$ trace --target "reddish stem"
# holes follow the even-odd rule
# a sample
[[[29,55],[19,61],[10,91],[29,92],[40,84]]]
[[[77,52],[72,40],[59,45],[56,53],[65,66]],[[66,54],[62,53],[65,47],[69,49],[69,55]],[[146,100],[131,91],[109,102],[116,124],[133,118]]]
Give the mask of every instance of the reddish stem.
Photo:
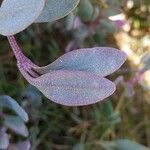
[[[30,74],[30,76],[34,77],[38,77],[40,75],[31,69],[33,68],[31,67],[35,66],[36,68],[36,65],[29,59],[23,54],[21,49],[17,43],[17,42],[14,36],[9,36],[7,37],[11,47],[15,56],[17,60],[17,65],[19,69],[19,70],[23,70],[22,69]]]
[[[7,37],[11,47],[16,58],[18,62],[20,62],[24,63],[26,60],[27,59],[26,56],[22,53],[21,49],[17,43],[17,42],[14,36],[9,36]]]

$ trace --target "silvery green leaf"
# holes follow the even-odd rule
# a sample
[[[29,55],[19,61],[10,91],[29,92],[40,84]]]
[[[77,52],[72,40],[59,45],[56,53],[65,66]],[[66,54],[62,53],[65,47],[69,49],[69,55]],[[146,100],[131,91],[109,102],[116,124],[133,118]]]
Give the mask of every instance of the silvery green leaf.
[[[75,17],[73,13],[70,13],[66,18],[66,26],[67,30],[71,30],[73,26]]]
[[[115,146],[117,150],[150,150],[150,149],[144,146],[133,141],[131,141],[127,139],[119,139],[121,140],[116,140],[115,142]]]
[[[8,147],[9,143],[9,136],[8,135],[3,128],[0,128],[0,149],[6,149]]]
[[[75,144],[77,145],[73,146],[73,149],[71,150],[84,150],[84,144]]]
[[[30,150],[31,146],[31,145],[30,141],[23,141],[25,142],[21,142],[16,145],[16,146],[18,149],[19,150]]]
[[[34,22],[38,17],[43,9],[45,4],[45,0],[3,0],[2,4],[0,8],[0,34],[5,35],[13,35],[17,33],[22,31]]]
[[[5,115],[4,121],[4,125],[12,130],[18,134],[23,135],[21,136],[27,137],[28,135],[28,130],[24,123],[22,119],[20,119],[20,117],[15,116],[11,116]]]
[[[16,146],[18,149],[19,150],[30,150],[31,146],[31,143],[28,141],[23,141],[25,142],[21,142],[16,145]]]
[[[20,142],[16,144],[10,144],[8,150],[30,150],[31,149],[31,145],[30,141],[27,140],[27,141]]]
[[[79,106],[92,104],[100,101],[104,99],[114,93],[115,89],[115,85],[111,81],[91,73],[78,71],[58,70],[56,71],[52,71],[49,73],[42,75],[37,78],[32,80],[32,84],[38,88],[47,98],[57,103],[68,106]]]
[[[96,48],[92,48],[80,49],[69,52],[60,57],[55,61],[49,65],[44,67],[33,67],[35,71],[39,72],[39,73],[43,74],[47,73],[52,70],[72,70],[89,72],[94,73],[101,76],[106,76],[112,73],[121,67],[121,65],[125,62],[126,58],[126,57],[125,53],[114,48],[102,47],[94,47]]]
[[[92,18],[94,11],[93,5],[92,4],[90,0],[81,0],[79,7],[79,13],[78,11],[80,18],[84,21],[90,21]]]
[[[44,9],[43,10],[41,14],[35,22],[51,22],[57,20],[66,16],[76,7],[80,0],[46,0],[46,4]]]
[[[27,113],[23,110],[23,109],[14,99],[9,96],[5,95],[1,96],[0,97],[0,105],[1,107],[5,107],[10,109],[14,111],[18,116],[26,122],[29,120]]]
[[[117,15],[122,13],[123,12],[119,9],[114,8],[116,7],[110,7],[103,12],[107,17]]]

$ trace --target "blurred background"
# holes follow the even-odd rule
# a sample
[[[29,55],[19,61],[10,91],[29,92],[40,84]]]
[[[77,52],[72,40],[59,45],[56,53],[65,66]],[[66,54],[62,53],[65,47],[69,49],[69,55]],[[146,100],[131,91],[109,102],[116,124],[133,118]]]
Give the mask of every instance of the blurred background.
[[[150,0],[82,0],[77,8],[70,14],[66,17],[53,23],[38,24],[34,24],[24,31],[16,35],[17,38],[25,54],[40,66],[49,64],[63,54],[78,48],[100,46],[115,47],[125,52],[128,58],[125,64],[117,71],[108,77],[117,84],[117,91],[110,97],[103,101],[93,105],[81,107],[65,107],[54,103],[45,98],[40,92],[26,82],[18,70],[16,65],[16,61],[5,37],[0,36],[0,95],[8,95],[14,98],[24,109],[28,114],[30,119],[22,128],[14,129],[17,124],[10,127],[7,132],[10,142],[8,150],[15,150],[15,143],[25,141],[18,144],[25,144],[26,149],[20,148],[23,150],[27,150],[31,148],[33,150],[116,150],[148,150],[150,147]],[[3,113],[10,115],[14,113],[11,110],[3,109]],[[20,131],[25,128],[29,131],[29,135],[24,134]],[[3,116],[0,119],[0,127],[3,123]],[[6,127],[1,127],[0,130],[6,130]],[[2,116],[2,109],[0,109],[0,116]]]

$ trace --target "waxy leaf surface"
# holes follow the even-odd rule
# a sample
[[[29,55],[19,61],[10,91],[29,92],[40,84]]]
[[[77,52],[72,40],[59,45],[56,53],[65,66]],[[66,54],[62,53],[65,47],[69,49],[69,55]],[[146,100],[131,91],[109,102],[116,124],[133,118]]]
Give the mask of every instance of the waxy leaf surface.
[[[99,101],[111,95],[115,90],[115,85],[110,81],[97,75],[90,73],[89,73],[78,71],[77,71],[57,70],[59,71],[52,71],[37,78],[32,78],[25,73],[22,72],[27,80],[33,85],[37,87],[46,97],[55,102],[63,105],[70,106],[74,106],[87,105],[98,102]]]
[[[45,0],[3,0],[2,4],[0,8],[0,34],[5,35],[13,35],[21,31],[22,31],[35,21],[38,17],[42,11],[45,5]]]
[[[94,48],[80,49],[69,52],[64,55],[60,57],[55,61],[49,65],[44,67],[33,67],[35,71],[36,71],[42,74],[48,73],[51,70],[75,70],[89,72],[94,73],[101,76],[106,76],[110,74],[119,69],[126,59],[126,57],[125,53],[118,50],[114,48],[102,47],[96,47]]]
[[[26,140],[28,141],[20,142],[14,146],[16,146],[16,149],[21,150],[30,150],[31,149],[31,145],[30,141]]]
[[[0,149],[6,149],[8,147],[9,143],[9,136],[1,127],[0,130]]]
[[[58,71],[53,73],[43,75],[40,80],[42,81],[40,85],[40,86],[37,86],[47,97],[57,103],[64,105],[72,106],[87,105],[98,102],[99,101],[111,95],[115,90],[115,85],[110,81],[106,79],[100,77],[93,74],[87,74],[83,72],[78,72],[62,71]],[[50,84],[52,84],[52,86],[46,86]],[[44,78],[44,83],[43,81]]]
[[[51,22],[57,20],[66,16],[76,7],[80,0],[46,0],[46,4],[45,7],[40,15],[35,22]]]
[[[92,16],[94,12],[94,8],[90,0],[81,0],[79,7],[79,12],[78,12],[81,19],[81,20],[85,21],[89,22],[88,21],[92,20]]]
[[[18,134],[23,135],[21,136],[27,137],[28,135],[28,130],[23,121],[23,120],[18,117],[14,116],[10,116],[6,115],[4,121],[5,126],[9,128]]]
[[[1,96],[0,97],[0,106],[8,108],[12,110],[22,119],[26,122],[30,119],[29,118],[27,114],[19,104],[13,99],[9,96],[5,95]]]
[[[149,148],[137,143],[133,141],[131,141],[127,139],[118,139],[120,140],[116,140],[115,143],[116,144],[115,147],[117,150],[150,150]]]

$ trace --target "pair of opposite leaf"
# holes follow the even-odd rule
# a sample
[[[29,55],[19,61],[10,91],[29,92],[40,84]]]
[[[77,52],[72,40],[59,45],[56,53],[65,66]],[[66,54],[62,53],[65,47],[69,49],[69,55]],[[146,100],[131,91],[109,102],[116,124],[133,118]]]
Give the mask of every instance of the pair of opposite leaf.
[[[13,35],[22,31],[27,28],[27,27],[33,23],[46,22],[51,22],[59,19],[67,15],[76,7],[80,0],[3,0],[3,1],[0,7],[0,34],[7,36],[9,35]]]
[[[16,42],[14,36],[9,36],[19,32],[23,30],[27,27],[34,22],[50,22],[56,20],[65,16],[76,7],[80,0],[3,0],[2,4],[0,8],[0,34],[7,36],[15,55],[17,59],[17,64],[19,69],[28,82],[38,88],[46,97],[55,102],[63,105],[72,106],[88,105],[89,104],[95,103],[111,95],[115,90],[115,84],[103,77],[112,73],[120,67],[124,62],[126,58],[125,54],[113,48],[101,47],[91,48],[85,49],[75,50],[64,55],[51,64],[47,66],[43,67],[39,67],[31,62],[28,58],[24,56]]]
[[[17,59],[17,64],[20,71],[26,80],[31,84],[36,87],[49,99],[57,103],[68,106],[75,106],[88,105],[99,101],[104,99],[112,94],[115,90],[115,84],[109,80],[104,77],[110,74],[119,69],[126,59],[126,55],[124,53],[113,48],[103,47],[99,47],[75,50],[71,52],[65,54],[52,63],[44,67],[40,67],[36,65],[23,55],[14,37],[15,36],[8,36],[8,39],[12,48]]]

